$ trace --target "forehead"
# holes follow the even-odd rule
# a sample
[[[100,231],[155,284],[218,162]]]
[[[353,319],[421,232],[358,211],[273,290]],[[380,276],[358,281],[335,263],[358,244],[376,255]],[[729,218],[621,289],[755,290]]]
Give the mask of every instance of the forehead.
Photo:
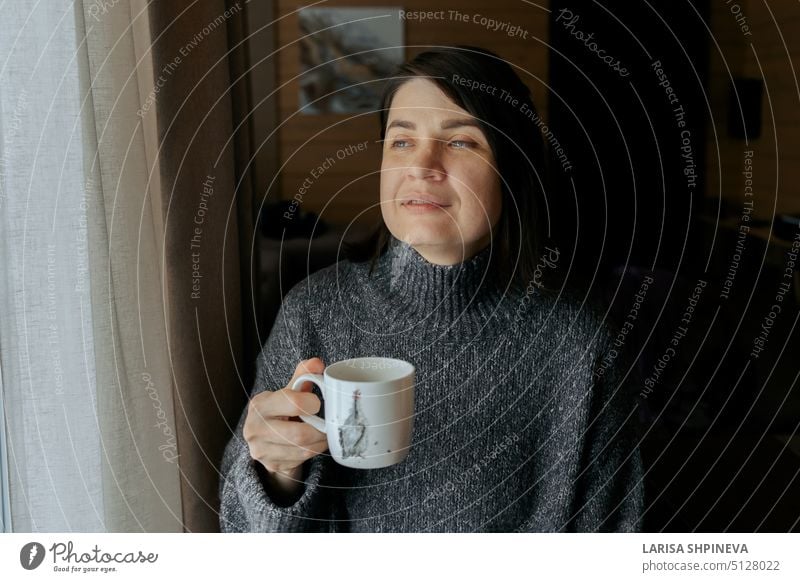
[[[402,84],[395,94],[391,103],[389,114],[389,119],[419,117],[452,117],[454,113],[463,116],[472,117],[468,112],[455,103],[432,81],[422,78],[416,78]]]

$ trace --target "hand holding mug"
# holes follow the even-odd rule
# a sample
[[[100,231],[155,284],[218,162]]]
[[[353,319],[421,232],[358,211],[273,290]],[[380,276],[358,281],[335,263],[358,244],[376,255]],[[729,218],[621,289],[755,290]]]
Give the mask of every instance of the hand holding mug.
[[[263,466],[282,493],[288,493],[298,490],[301,485],[303,462],[327,450],[328,446],[326,435],[309,424],[292,419],[302,415],[316,414],[321,406],[319,398],[310,391],[314,388],[310,382],[305,382],[292,389],[297,380],[304,374],[322,372],[325,367],[321,359],[313,358],[299,363],[289,384],[281,390],[268,390],[257,394],[250,400],[243,430],[243,436],[248,445],[251,457]]]

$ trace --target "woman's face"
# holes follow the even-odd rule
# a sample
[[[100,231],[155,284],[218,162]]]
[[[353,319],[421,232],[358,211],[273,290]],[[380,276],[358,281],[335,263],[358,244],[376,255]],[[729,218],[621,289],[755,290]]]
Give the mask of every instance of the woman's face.
[[[383,219],[392,234],[411,245],[429,262],[442,265],[457,264],[469,258],[487,246],[500,217],[502,202],[501,187],[494,157],[488,142],[474,117],[454,103],[431,81],[419,77],[402,84],[395,94],[388,117],[382,157],[380,194]],[[426,200],[428,204],[413,203]]]

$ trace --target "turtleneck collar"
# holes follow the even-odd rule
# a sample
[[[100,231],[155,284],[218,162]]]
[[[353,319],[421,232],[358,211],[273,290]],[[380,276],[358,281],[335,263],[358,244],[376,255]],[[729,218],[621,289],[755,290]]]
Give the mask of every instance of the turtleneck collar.
[[[374,291],[373,296],[379,309],[389,319],[388,323],[403,322],[410,327],[423,322],[439,325],[444,324],[451,325],[459,321],[483,325],[497,311],[504,292],[492,267],[493,253],[498,252],[491,244],[463,262],[453,265],[439,265],[431,263],[409,244],[391,235],[388,246],[376,263],[374,272],[368,276],[367,285]]]

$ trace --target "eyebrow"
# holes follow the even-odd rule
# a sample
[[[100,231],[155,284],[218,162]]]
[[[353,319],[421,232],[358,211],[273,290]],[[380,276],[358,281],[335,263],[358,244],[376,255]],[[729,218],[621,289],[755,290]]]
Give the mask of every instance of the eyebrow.
[[[454,118],[445,120],[441,124],[441,129],[449,129],[466,126],[471,126],[480,129],[481,127],[479,121],[473,118]],[[416,125],[412,122],[404,120],[393,120],[387,127],[387,131],[394,127],[399,127],[414,130],[416,129]]]

